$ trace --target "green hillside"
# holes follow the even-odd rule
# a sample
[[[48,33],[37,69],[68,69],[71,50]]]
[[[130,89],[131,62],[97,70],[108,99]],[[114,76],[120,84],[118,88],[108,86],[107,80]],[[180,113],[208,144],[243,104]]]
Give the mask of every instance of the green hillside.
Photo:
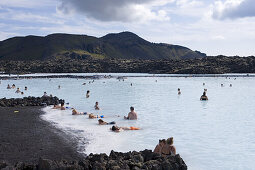
[[[101,59],[106,58],[140,59],[171,59],[194,58],[200,58],[206,55],[199,52],[193,51],[185,47],[179,46],[160,43],[160,44],[153,43],[149,42],[130,32],[123,32],[116,34],[109,34],[100,38],[84,35],[60,34],[53,34],[43,37],[37,36],[15,37],[2,41],[0,41],[0,59],[5,60],[46,60],[55,57],[62,57],[62,56],[74,58],[79,58],[83,59],[91,57],[92,58],[97,58]]]

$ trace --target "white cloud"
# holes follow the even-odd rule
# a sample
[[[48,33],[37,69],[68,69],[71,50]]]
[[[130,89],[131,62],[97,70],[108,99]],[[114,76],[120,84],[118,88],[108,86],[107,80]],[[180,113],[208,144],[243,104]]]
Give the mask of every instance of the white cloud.
[[[173,2],[173,0],[106,0],[71,0],[73,1],[67,0],[60,0],[61,3],[56,10],[71,14],[78,12],[87,16],[87,17],[96,19],[102,21],[111,21],[132,22],[136,22],[140,21],[144,22],[153,20],[157,20],[162,21],[169,20],[169,18],[164,10],[158,10],[153,8],[160,6]]]
[[[231,19],[249,17],[255,17],[255,4],[254,0],[227,0],[225,1],[216,1],[214,4],[212,14],[213,18],[218,19],[227,19],[227,18]]]

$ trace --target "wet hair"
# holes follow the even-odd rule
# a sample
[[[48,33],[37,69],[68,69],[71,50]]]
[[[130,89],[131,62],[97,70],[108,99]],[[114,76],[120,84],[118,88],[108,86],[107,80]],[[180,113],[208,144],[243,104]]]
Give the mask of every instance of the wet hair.
[[[105,122],[101,119],[100,119],[97,121],[102,123]]]
[[[172,145],[173,143],[173,137],[171,137],[167,139],[167,144]]]
[[[88,93],[91,91],[87,90],[87,94]]]
[[[178,88],[178,91],[180,91],[180,88]]]
[[[130,109],[132,112],[134,109],[134,107],[131,106]]]
[[[206,96],[206,92],[204,90],[203,95],[204,96]]]
[[[112,131],[114,131],[118,130],[116,126],[112,126]]]

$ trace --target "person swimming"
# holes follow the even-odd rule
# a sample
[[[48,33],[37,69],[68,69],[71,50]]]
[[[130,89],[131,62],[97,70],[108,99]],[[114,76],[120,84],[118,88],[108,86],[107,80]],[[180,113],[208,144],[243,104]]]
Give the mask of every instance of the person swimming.
[[[21,92],[21,95],[24,95],[24,92]]]
[[[129,112],[127,117],[125,116],[124,115],[124,119],[133,120],[137,120],[137,114],[134,110],[134,107],[131,106],[130,108],[130,112]]]
[[[90,96],[90,91],[88,90],[87,89],[86,98],[89,98]]]
[[[27,90],[27,87],[25,85],[25,90]]]
[[[114,122],[109,122],[109,123],[104,121],[101,119],[98,120],[99,125],[109,125],[116,124],[116,122],[112,121]]]
[[[208,100],[208,96],[207,98],[206,93],[204,90],[202,97],[201,95],[200,100]]]
[[[99,105],[99,104],[100,103],[96,102],[94,107],[96,111],[97,110],[100,110]]]
[[[125,127],[111,126],[113,127],[109,129],[115,132],[118,132],[126,130],[140,130],[140,128],[134,127]]]
[[[62,88],[60,87],[62,86],[58,85],[58,89]]]
[[[14,83],[12,86],[13,89],[16,87]]]
[[[21,92],[19,88],[18,87],[15,93],[20,93]]]

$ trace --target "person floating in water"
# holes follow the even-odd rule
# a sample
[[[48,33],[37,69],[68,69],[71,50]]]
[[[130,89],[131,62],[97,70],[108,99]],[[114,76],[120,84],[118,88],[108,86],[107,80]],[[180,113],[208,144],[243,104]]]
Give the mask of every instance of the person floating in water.
[[[203,92],[203,94],[200,99],[201,100],[208,100],[208,97],[206,96],[206,92]]]
[[[169,137],[171,138],[168,138],[166,142],[162,148],[161,153],[162,156],[175,155],[176,155],[176,149],[174,145],[173,144],[173,137]]]
[[[127,117],[125,116],[124,115],[124,119],[133,120],[137,120],[137,114],[134,110],[134,107],[131,106],[130,108],[130,112],[129,112]]]
[[[76,109],[72,108],[72,115],[83,115],[88,113],[85,112],[78,112]]]
[[[113,127],[109,129],[115,132],[118,132],[126,130],[140,130],[140,128],[134,127],[125,127],[111,126]]]
[[[53,108],[51,109],[61,109],[61,106],[57,105],[59,104],[54,104]]]
[[[230,84],[230,87],[232,87],[232,84]]]
[[[12,86],[13,89],[16,87],[14,83]]]
[[[222,87],[225,85],[221,84],[221,88]]]
[[[7,89],[11,89],[10,85],[8,83]]]
[[[15,93],[20,93],[21,92],[19,88],[18,87]]]
[[[21,92],[21,95],[24,95],[24,92]]]
[[[99,125],[107,125],[116,124],[116,122],[112,121],[114,122],[109,122],[109,123],[104,121],[101,119],[98,120]]]
[[[178,95],[182,94],[181,93],[181,91],[179,87],[178,89]]]
[[[90,96],[90,91],[88,90],[87,89],[86,98],[89,98]]]
[[[62,86],[58,85],[58,89],[62,88],[60,87]]]
[[[203,83],[203,86],[205,86],[205,83]]]
[[[27,90],[27,87],[25,85],[25,90]]]
[[[207,89],[204,89],[204,92],[207,92]]]

